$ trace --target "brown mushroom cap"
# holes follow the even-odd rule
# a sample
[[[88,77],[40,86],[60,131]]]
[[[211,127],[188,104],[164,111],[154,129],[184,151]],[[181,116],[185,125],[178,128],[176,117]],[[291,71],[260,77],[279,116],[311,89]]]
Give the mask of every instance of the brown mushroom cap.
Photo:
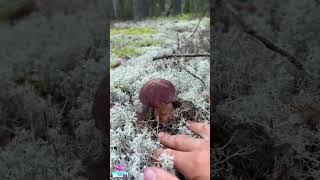
[[[163,103],[167,104],[172,102],[174,98],[176,91],[175,87],[170,81],[163,79],[157,78],[149,81],[142,87],[139,94],[139,98],[142,103],[146,106],[156,108],[154,107],[158,107]]]

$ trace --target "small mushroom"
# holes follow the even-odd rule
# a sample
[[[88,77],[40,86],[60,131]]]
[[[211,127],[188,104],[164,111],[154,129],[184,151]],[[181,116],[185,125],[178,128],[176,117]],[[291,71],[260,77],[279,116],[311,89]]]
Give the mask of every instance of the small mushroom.
[[[149,81],[142,87],[139,94],[139,98],[142,103],[146,106],[152,108],[154,108],[154,112],[155,116],[159,119],[160,124],[164,125],[165,124],[169,121],[173,119],[173,115],[174,111],[172,103],[172,100],[173,102],[176,91],[175,87],[170,81],[163,79],[157,78]]]

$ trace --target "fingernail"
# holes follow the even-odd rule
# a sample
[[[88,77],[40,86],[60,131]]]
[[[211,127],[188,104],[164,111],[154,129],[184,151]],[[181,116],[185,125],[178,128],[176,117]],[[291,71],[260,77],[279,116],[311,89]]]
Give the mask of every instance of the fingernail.
[[[165,134],[162,132],[161,131],[158,135],[158,139],[161,139]]]
[[[192,121],[186,121],[187,128],[188,127],[190,127],[190,122]]]
[[[144,171],[144,180],[156,180],[156,173],[150,168],[146,168]]]

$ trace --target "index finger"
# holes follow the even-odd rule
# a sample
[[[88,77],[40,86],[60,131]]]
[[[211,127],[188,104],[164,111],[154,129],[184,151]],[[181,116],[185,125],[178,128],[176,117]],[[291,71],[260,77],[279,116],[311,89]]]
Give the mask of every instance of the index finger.
[[[160,132],[158,136],[161,143],[166,146],[172,149],[183,151],[191,151],[202,147],[204,141],[202,139],[198,139],[194,138],[184,135],[171,135],[166,133]]]
[[[206,123],[201,123],[189,121],[187,121],[187,124],[188,128],[197,134],[201,136],[204,140],[209,141],[210,141],[210,125]]]

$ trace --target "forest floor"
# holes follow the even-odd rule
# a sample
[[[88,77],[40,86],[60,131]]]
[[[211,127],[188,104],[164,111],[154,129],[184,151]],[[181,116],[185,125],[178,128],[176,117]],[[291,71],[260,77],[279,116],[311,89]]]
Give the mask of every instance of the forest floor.
[[[210,45],[210,39],[209,18],[205,17],[201,19],[197,18],[182,20],[178,18],[163,18],[153,19],[137,22],[117,22],[112,25],[110,41],[111,41],[111,61],[110,68],[111,106],[110,110],[111,120],[110,144],[111,164],[111,172],[115,165],[120,164],[126,166],[130,177],[137,179],[142,179],[143,168],[153,165],[161,166],[171,172],[174,172],[173,165],[169,157],[161,157],[160,165],[155,163],[152,157],[152,151],[157,148],[162,147],[157,140],[157,133],[161,131],[167,132],[171,134],[185,134],[196,136],[186,128],[185,121],[192,119],[202,122],[209,122],[210,118],[209,90],[210,76],[210,57],[167,58],[155,60],[152,58],[175,53],[173,54],[187,54],[209,53]],[[154,78],[161,78],[171,81],[175,86],[177,92],[173,105],[175,109],[175,118],[166,125],[158,124],[156,119],[153,114],[151,109],[144,107],[139,99],[139,92],[141,88],[145,83]]]
[[[210,69],[215,73],[212,77],[211,93],[214,98],[212,106],[215,112],[213,120],[214,144],[215,149],[212,155],[214,179],[270,179],[274,180],[285,179],[320,179],[320,136],[319,132],[320,116],[320,70],[319,56],[320,48],[320,21],[319,1],[301,1],[297,0],[281,1],[258,1],[219,1],[221,6],[217,6],[211,40],[215,42],[211,50],[213,64]]]
[[[10,24],[5,22],[0,23],[1,44],[0,53],[0,176],[4,180],[25,179],[41,180],[48,179],[87,179],[90,175],[88,168],[94,159],[100,158],[102,149],[102,136],[96,128],[92,117],[91,108],[98,84],[107,70],[108,45],[105,27],[107,26],[104,18],[106,10],[105,1],[94,1],[78,0],[71,3],[63,0],[48,1],[48,6]]]

